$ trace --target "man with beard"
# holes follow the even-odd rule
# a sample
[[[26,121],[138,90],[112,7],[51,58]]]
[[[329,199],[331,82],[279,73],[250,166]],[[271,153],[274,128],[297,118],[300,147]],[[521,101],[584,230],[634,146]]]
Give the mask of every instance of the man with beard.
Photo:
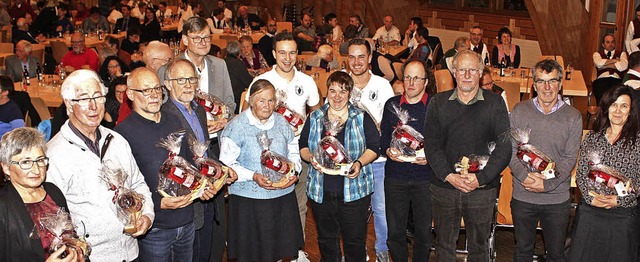
[[[427,108],[423,136],[426,156],[434,172],[435,177],[432,181],[431,188],[436,235],[436,247],[437,261],[456,261],[456,242],[458,238],[461,218],[464,219],[469,250],[468,261],[489,261],[488,241],[496,198],[496,189],[500,181],[500,174],[509,162],[511,155],[511,144],[501,136],[509,130],[509,121],[506,107],[501,97],[494,93],[485,91],[479,87],[484,63],[478,54],[470,50],[462,50],[454,56],[452,67],[457,85],[455,89],[437,94],[431,99]],[[457,172],[454,166],[461,158],[472,154],[478,156],[489,155],[489,159],[485,167],[475,173]],[[496,142],[495,150],[489,154],[488,142]]]
[[[302,22],[300,26],[296,27],[293,31],[298,46],[300,51],[315,51],[316,31],[315,26],[311,25],[312,19],[309,14],[303,14],[302,18]]]
[[[277,25],[275,20],[271,19],[268,20],[266,28],[267,28],[265,35],[259,40],[258,45],[258,49],[266,60],[268,65],[272,66],[276,64],[276,60],[275,59],[272,51],[274,50],[273,45],[273,39],[276,33],[277,29]]]

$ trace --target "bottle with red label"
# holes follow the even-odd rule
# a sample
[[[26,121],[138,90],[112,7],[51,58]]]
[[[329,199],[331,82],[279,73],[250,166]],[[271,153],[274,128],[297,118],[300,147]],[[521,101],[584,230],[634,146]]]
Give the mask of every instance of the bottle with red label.
[[[303,120],[299,117],[292,111],[286,107],[281,105],[281,107],[280,105],[276,111],[276,112],[284,116],[288,123],[292,125],[294,128],[298,128],[299,126],[303,124]]]
[[[223,110],[222,106],[207,99],[197,99],[197,100],[200,105],[204,107],[205,111],[210,113],[214,116],[217,116],[221,114]]]
[[[321,146],[324,152],[326,152],[329,157],[337,164],[343,164],[347,162],[347,159],[344,153],[340,150],[334,145],[328,141],[326,140],[322,140],[321,142]]]
[[[286,162],[272,154],[270,154],[268,150],[264,150],[261,155],[261,156],[260,160],[262,165],[281,174],[287,174],[291,171],[291,166]]]
[[[413,148],[411,149],[418,150],[424,148],[424,142],[420,141],[408,132],[402,128],[398,128],[394,133],[395,138],[397,139],[408,147]]]
[[[534,169],[540,171],[544,171],[547,167],[549,163],[549,162],[545,160],[541,157],[532,152],[525,150],[521,149],[521,147],[519,147],[517,153],[517,157],[522,160]]]
[[[605,185],[611,184],[614,185],[618,183],[619,179],[605,172],[598,170],[590,170],[587,175],[589,179]],[[608,182],[612,181],[611,182],[611,183]]]
[[[213,163],[209,163],[207,160],[207,162],[203,162],[200,167],[200,174],[201,174],[207,177],[212,177],[216,179],[218,179],[223,176],[223,172],[222,167]]]
[[[179,184],[184,186],[190,189],[191,190],[195,190],[200,184],[199,180],[192,174],[189,173],[179,166],[172,166],[170,171],[167,175],[167,177]]]

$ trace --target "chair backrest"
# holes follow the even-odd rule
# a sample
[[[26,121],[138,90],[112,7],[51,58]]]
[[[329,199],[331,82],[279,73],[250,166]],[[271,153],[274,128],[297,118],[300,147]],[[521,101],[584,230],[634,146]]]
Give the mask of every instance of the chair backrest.
[[[7,26],[3,26],[1,29],[3,37],[2,41],[5,42],[12,43],[12,25],[5,25]]]
[[[215,45],[221,48],[221,49],[225,49],[227,45],[227,40],[218,38],[214,39],[213,38],[211,44]]]
[[[504,89],[504,92],[506,92],[507,103],[508,111],[510,112],[512,111],[514,106],[519,102],[520,102],[520,83],[516,82],[495,81],[497,82],[494,83]]]
[[[248,92],[248,90],[244,90],[246,91],[243,91],[240,98],[240,101],[239,110],[237,111],[241,112],[243,111],[244,105],[246,102],[245,103],[246,96]]]
[[[10,43],[2,42],[4,43],[0,43],[0,53],[14,53],[14,47],[13,43],[8,42]]]
[[[32,44],[32,53],[31,55],[35,57],[40,61],[40,65],[44,65],[44,58],[45,50],[45,46],[41,44]]]
[[[502,179],[499,194],[497,210],[498,212],[496,220],[497,223],[503,225],[513,225],[513,221],[511,211],[510,203],[512,198],[513,190],[513,178],[510,167],[506,167],[501,173]]]
[[[68,46],[64,42],[60,41],[51,41],[50,43],[53,55],[57,63],[59,64],[64,56],[69,50]]]
[[[286,31],[291,32],[293,31],[292,22],[276,22],[277,32]]]
[[[41,120],[51,119],[51,115],[50,112],[43,99],[38,97],[33,97],[32,95],[31,100],[31,102],[34,108],[35,108],[39,115]]]
[[[239,39],[240,38],[236,35],[220,35],[220,39],[222,39],[226,41],[238,41]]]
[[[435,68],[437,64],[438,66],[440,62],[440,60],[441,59],[438,55],[440,51],[442,48],[441,43],[438,43],[434,49],[431,51],[433,51],[431,57],[432,55],[432,68]]]
[[[31,127],[31,119],[29,115],[29,113],[27,110],[27,114],[26,112],[24,120],[25,124],[25,127]]]
[[[442,69],[434,72],[434,73],[436,80],[437,91],[438,93],[450,90],[454,88],[454,81],[450,71],[447,69]]]

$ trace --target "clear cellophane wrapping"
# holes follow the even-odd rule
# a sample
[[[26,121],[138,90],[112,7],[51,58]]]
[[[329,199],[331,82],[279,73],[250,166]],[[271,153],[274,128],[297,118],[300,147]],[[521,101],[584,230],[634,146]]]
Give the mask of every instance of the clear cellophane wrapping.
[[[262,152],[260,158],[262,173],[272,184],[275,188],[284,185],[289,179],[295,175],[295,165],[285,157],[270,150],[269,148],[271,141],[266,131],[261,131],[256,136],[258,143],[262,149]]]
[[[214,120],[212,121],[217,121],[221,119],[225,119],[231,117],[231,113],[229,108],[221,99],[217,97],[201,91],[197,89],[195,96],[195,100],[204,108],[207,113],[207,119]]]
[[[65,245],[67,250],[59,257],[63,258],[68,256],[69,252],[76,252],[79,258],[88,258],[91,252],[91,246],[85,239],[78,236],[75,230],[69,214],[64,208],[59,208],[57,212],[52,214],[48,214],[41,216],[38,222],[34,224],[34,227],[29,237],[34,239],[39,238],[38,232],[38,228],[42,229],[53,236],[53,240],[51,243],[49,250],[52,253],[59,249],[63,245]]]
[[[476,173],[484,169],[489,159],[491,154],[495,148],[496,144],[495,142],[488,142],[488,149],[489,155],[476,155],[472,154],[468,156],[463,156],[454,166],[457,173],[461,174]]]
[[[276,106],[274,111],[284,116],[287,121],[291,126],[295,134],[298,135],[301,131],[306,118],[302,115],[293,110],[287,106],[286,102],[287,98],[287,94],[285,90],[278,90],[276,94],[277,100]]]
[[[408,111],[402,109],[398,106],[394,104],[393,106],[394,114],[398,117],[399,121],[393,132],[391,137],[390,148],[399,152],[402,156],[409,157],[425,157],[424,150],[424,138],[422,134],[406,123],[410,121],[415,121],[415,119],[411,118]]]
[[[128,176],[122,169],[109,160],[103,165],[102,174],[103,179],[107,184],[109,190],[115,191],[112,201],[115,205],[117,215],[120,221],[125,225],[124,230],[125,233],[131,234],[135,232],[135,226],[142,213],[142,208],[145,200],[143,195],[132,190],[124,186],[127,180]]]
[[[614,168],[611,167],[602,163],[600,154],[596,151],[588,152],[588,163],[589,167],[587,175],[586,184],[588,190],[588,194],[594,196],[594,193],[601,195],[611,195],[626,196],[630,194],[637,195],[639,191],[638,189],[638,185]]]
[[[531,172],[538,172],[545,176],[545,179],[556,178],[555,162],[551,158],[531,144],[529,144],[529,138],[531,130],[530,128],[523,129],[514,128],[509,131],[511,136],[517,144],[516,152],[516,156]],[[543,163],[547,163],[545,167]]]
[[[353,162],[344,146],[336,138],[337,134],[342,131],[343,127],[340,124],[340,119],[331,120],[327,117],[324,118],[324,124],[326,136],[322,138],[313,153],[315,161],[323,167],[330,170],[339,170],[344,166]]]
[[[203,191],[207,184],[207,181],[193,165],[178,155],[180,151],[182,140],[184,136],[184,132],[176,132],[169,135],[158,143],[158,146],[167,149],[169,153],[168,157],[160,167],[158,181],[158,192],[163,196],[180,196],[191,195],[192,200],[202,195]]]
[[[200,174],[207,178],[216,191],[220,190],[224,184],[227,177],[229,173],[229,168],[218,161],[208,157],[205,157],[208,146],[210,141],[201,142],[192,136],[189,136],[189,142],[190,148],[194,156],[194,161],[198,170],[199,170]]]

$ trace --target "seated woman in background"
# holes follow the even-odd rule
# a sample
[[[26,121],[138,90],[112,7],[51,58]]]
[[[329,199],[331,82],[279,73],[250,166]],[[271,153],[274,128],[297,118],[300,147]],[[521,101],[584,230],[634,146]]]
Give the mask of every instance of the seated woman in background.
[[[241,51],[238,58],[242,60],[247,67],[249,71],[252,76],[256,76],[269,70],[270,68],[267,63],[262,54],[258,50],[253,48],[253,39],[249,36],[242,36],[239,40],[241,47]]]
[[[121,60],[116,56],[110,56],[104,59],[106,60],[102,64],[99,70],[99,75],[106,86],[109,86],[112,81],[117,77],[122,76],[127,73],[129,73],[129,69],[127,65]]]
[[[149,42],[155,40],[160,40],[160,36],[161,28],[160,24],[155,14],[155,10],[151,8],[146,8],[144,16],[144,21],[142,25],[141,24],[141,29],[140,42]]]
[[[620,85],[613,88],[605,93],[599,104],[601,110],[598,111],[593,128],[586,136],[582,143],[576,178],[577,183],[583,196],[577,210],[576,221],[569,253],[569,261],[637,261],[638,239],[639,228],[636,212],[638,201],[638,186],[640,182],[640,133],[638,129],[638,110],[637,105],[632,103],[634,92],[632,88]],[[614,169],[627,178],[636,190],[629,190],[626,195],[620,196],[613,187],[616,181],[610,180],[599,185],[603,189],[595,193],[593,185],[599,183],[590,177],[590,154],[596,152],[600,157],[601,163]]]
[[[127,89],[127,76],[119,76],[112,80],[108,86],[109,90],[106,96],[105,109],[105,114],[103,120],[100,124],[108,128],[114,128],[119,115],[120,106],[124,100],[124,94]]]
[[[518,45],[512,44],[512,33],[509,28],[504,27],[499,30],[498,35],[498,40],[499,44],[494,47],[491,58],[492,59],[491,64],[495,66],[499,66],[504,58],[506,67],[519,68],[520,62],[520,49]]]

